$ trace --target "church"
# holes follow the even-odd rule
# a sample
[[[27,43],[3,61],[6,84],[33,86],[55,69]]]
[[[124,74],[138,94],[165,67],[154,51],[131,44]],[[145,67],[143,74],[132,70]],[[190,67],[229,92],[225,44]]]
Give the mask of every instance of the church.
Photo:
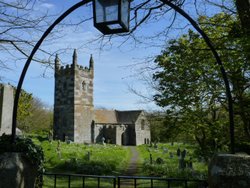
[[[134,145],[149,144],[151,140],[150,130],[150,126],[145,113],[143,110],[134,110],[122,111],[114,110],[94,109],[93,100],[93,93],[94,87],[93,83],[94,77],[94,61],[91,54],[88,67],[78,66],[76,49],[73,54],[73,61],[71,65],[61,66],[58,55],[55,59],[55,81],[54,104],[54,124],[53,128],[54,134],[54,139],[65,140],[66,138],[74,142],[81,143],[99,143],[103,141],[107,143],[121,145]]]

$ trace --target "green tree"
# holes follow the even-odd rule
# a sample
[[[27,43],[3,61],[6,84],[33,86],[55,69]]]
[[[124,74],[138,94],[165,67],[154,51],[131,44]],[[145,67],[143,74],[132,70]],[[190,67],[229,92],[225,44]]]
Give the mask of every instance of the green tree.
[[[31,116],[29,118],[29,132],[34,132],[38,133],[43,131],[44,132],[48,132],[52,129],[53,119],[53,113],[52,109],[46,106],[40,99],[36,98],[34,98],[32,102],[32,105],[30,109],[32,112]]]
[[[51,128],[52,124],[52,119],[53,113],[51,109],[47,107],[46,106],[43,102],[37,98],[35,98],[29,93],[22,89],[20,99],[18,104],[17,125],[21,130],[27,133],[31,133],[44,131],[48,132]]]
[[[166,49],[155,59],[158,69],[154,74],[153,78],[158,85],[158,92],[154,98],[158,105],[168,108],[173,111],[178,112],[178,117],[181,123],[185,128],[183,130],[195,138],[202,151],[213,151],[224,146],[228,140],[224,133],[228,132],[228,123],[226,99],[224,84],[220,74],[219,67],[215,64],[215,60],[211,53],[200,36],[190,29],[187,34],[177,39],[169,41]],[[249,116],[249,78],[250,64],[244,49],[244,40],[239,29],[239,22],[236,17],[222,13],[209,18],[203,16],[199,18],[199,22],[204,30],[209,36],[220,55],[229,76],[231,86],[235,105],[235,113],[237,116],[236,128],[244,131],[244,136],[249,139],[250,122],[248,118]],[[242,137],[242,133],[238,132],[238,137]],[[210,149],[205,147],[212,145]],[[242,125],[243,129],[238,126]]]
[[[27,91],[22,90],[20,95],[20,99],[18,105],[17,122],[17,126],[22,130],[26,130],[29,123],[28,121],[32,114],[31,108],[32,104],[33,98],[32,94],[25,92]]]

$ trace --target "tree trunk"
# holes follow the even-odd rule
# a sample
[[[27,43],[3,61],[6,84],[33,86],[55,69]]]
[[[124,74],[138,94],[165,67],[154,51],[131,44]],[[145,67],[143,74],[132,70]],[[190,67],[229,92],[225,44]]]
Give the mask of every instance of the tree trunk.
[[[241,23],[243,29],[246,34],[250,34],[250,0],[236,0],[236,2],[237,12],[238,12]]]

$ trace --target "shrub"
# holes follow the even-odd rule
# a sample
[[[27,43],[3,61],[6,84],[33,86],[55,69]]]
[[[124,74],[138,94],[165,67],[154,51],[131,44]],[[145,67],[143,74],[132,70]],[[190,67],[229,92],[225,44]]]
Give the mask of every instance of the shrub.
[[[14,142],[13,144],[11,140],[11,135],[7,135],[3,134],[0,138],[0,154],[7,152],[22,152],[23,156],[29,161],[37,168],[38,172],[38,176],[36,179],[36,187],[42,187],[43,182],[42,178],[42,174],[44,170],[43,166],[44,160],[44,155],[43,151],[41,147],[34,144],[32,140],[29,138],[25,138],[17,137]]]
[[[24,138],[18,137],[16,138],[14,143],[11,142],[11,137],[12,136],[3,134],[0,138],[0,154],[4,153],[5,152],[23,152],[25,157],[34,165],[36,165],[38,168],[39,172],[42,172],[43,170],[44,155],[43,152],[42,148],[39,146],[34,144],[32,140],[29,138]]]

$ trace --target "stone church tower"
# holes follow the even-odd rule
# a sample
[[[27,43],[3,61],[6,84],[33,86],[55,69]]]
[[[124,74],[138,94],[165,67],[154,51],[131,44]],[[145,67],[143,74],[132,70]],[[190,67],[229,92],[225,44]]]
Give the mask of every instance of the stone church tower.
[[[73,56],[73,63],[64,67],[60,65],[60,61],[57,55],[55,61],[55,77],[54,110],[54,138],[57,139],[64,140],[67,138],[75,142],[82,143],[86,142],[87,143],[91,143],[91,125],[94,117],[93,94],[94,63],[92,56],[90,58],[89,63],[89,67],[83,67],[77,64],[77,54],[75,49]]]

